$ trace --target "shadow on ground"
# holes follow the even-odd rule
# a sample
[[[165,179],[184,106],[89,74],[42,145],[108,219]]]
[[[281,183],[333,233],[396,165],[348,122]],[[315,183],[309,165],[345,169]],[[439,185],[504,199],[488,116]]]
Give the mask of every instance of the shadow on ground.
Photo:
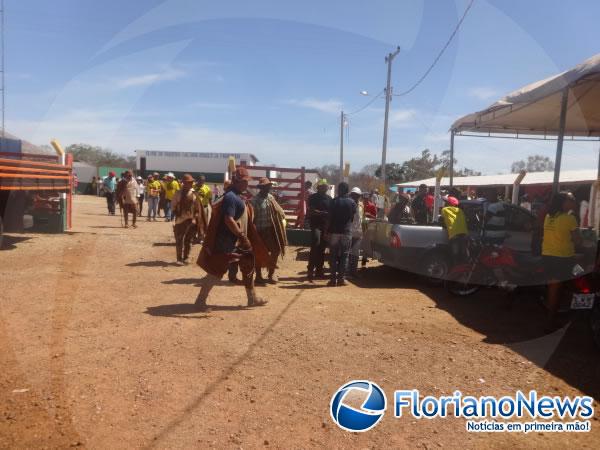
[[[181,285],[188,284],[193,285],[196,287],[201,287],[202,279],[204,278],[181,278],[177,279],[167,280],[161,282],[162,284],[173,285]],[[234,284],[228,281],[220,280],[215,286],[234,286]]]
[[[418,290],[433,300],[438,308],[448,312],[461,324],[485,336],[483,342],[496,345],[502,345],[520,354],[529,360],[578,389],[600,401],[600,350],[593,343],[588,318],[585,313],[576,315],[567,315],[562,318],[565,325],[563,329],[549,335],[544,332],[546,312],[538,300],[540,295],[534,290],[525,291],[517,296],[495,289],[483,289],[473,296],[461,298],[450,294],[442,287],[432,287],[413,273],[404,272],[384,266],[378,266],[361,270],[359,279],[353,282],[357,287],[383,289],[406,288]]]
[[[7,235],[3,235],[2,240],[2,245],[0,248],[3,251],[8,250],[12,250],[17,248],[17,244],[27,241],[31,239],[30,237],[21,236]]]
[[[94,226],[89,226],[89,228],[102,229],[121,229],[125,227],[121,226],[117,226],[99,225],[92,225]]]
[[[142,261],[134,262],[126,264],[126,266],[131,267],[162,267],[177,266],[179,265],[175,262],[169,262],[158,260],[155,260],[151,261]]]
[[[152,316],[186,318],[194,318],[201,319],[210,317],[206,314],[212,311],[240,311],[250,309],[244,305],[209,305],[208,310],[202,311],[192,303],[180,303],[176,304],[168,304],[150,307],[144,312]]]

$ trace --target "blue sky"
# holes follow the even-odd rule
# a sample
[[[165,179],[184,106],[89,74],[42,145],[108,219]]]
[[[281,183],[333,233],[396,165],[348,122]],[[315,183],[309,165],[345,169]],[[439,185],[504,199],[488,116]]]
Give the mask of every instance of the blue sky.
[[[402,51],[395,60],[392,84],[399,93],[416,81],[443,45],[466,6],[466,0],[381,0],[227,1],[155,0],[137,1],[6,0],[7,130],[39,145],[57,137],[64,145],[83,142],[130,154],[134,149],[252,152],[264,163],[312,167],[339,162],[339,110],[354,111],[371,99],[358,94],[362,89],[376,95],[385,85],[384,55],[400,44]],[[600,32],[596,19],[600,16],[600,3],[590,0],[567,2],[556,0],[476,0],[457,37],[428,78],[411,94],[392,101],[388,155],[388,162],[401,162],[428,148],[437,153],[448,148],[448,127],[458,117],[486,106],[516,88],[568,68],[599,52]],[[507,172],[512,161],[536,152],[553,157],[555,144],[547,142],[457,138],[455,151],[460,164],[488,173]],[[384,100],[377,98],[369,108],[349,118],[345,158],[354,170],[380,161]],[[598,144],[566,143],[564,169],[588,168],[597,164]]]

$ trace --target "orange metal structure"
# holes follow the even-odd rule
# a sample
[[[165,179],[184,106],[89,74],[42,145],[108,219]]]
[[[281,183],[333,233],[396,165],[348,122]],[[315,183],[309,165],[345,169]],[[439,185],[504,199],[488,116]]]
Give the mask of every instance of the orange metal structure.
[[[57,156],[32,154],[0,152],[0,195],[10,195],[10,192],[21,191],[32,193],[49,194],[58,195],[62,193],[66,193],[66,222],[67,228],[71,228],[71,212],[73,183],[72,166],[72,155],[67,155],[65,166],[59,163]],[[0,211],[3,216],[6,211]]]

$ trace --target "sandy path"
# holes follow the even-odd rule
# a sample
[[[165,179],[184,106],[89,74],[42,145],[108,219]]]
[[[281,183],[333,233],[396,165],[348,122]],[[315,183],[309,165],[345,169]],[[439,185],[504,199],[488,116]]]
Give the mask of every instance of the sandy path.
[[[593,448],[600,440],[600,423],[598,410],[590,434],[468,434],[461,419],[416,420],[387,417],[372,431],[359,435],[342,432],[329,420],[328,405],[332,394],[345,382],[355,378],[376,380],[390,396],[394,389],[420,389],[424,394],[441,395],[460,390],[471,395],[509,395],[519,388],[555,395],[600,395],[600,356],[580,335],[569,333],[544,368],[538,367],[514,344],[539,337],[535,306],[525,304],[506,312],[502,298],[489,292],[463,302],[448,298],[442,290],[426,288],[412,277],[371,263],[360,284],[328,290],[322,282],[307,286],[298,273],[305,269],[304,250],[292,248],[282,265],[280,286],[259,289],[271,302],[266,308],[246,309],[243,288],[221,283],[209,298],[213,311],[198,314],[191,307],[203,272],[195,266],[175,267],[173,240],[169,224],[141,222],[138,229],[121,230],[118,217],[107,217],[101,198],[77,197],[73,233],[62,235],[28,234],[10,237],[0,256],[0,367],[0,447],[59,447],[78,445],[94,448],[207,448],[279,448],[406,447],[439,448],[512,447]]]

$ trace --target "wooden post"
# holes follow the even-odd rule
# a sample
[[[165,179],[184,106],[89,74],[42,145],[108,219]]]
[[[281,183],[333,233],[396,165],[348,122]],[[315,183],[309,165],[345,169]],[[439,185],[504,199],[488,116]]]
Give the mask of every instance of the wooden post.
[[[300,179],[301,183],[301,189],[300,193],[301,193],[300,201],[302,206],[299,208],[300,212],[299,216],[297,220],[296,227],[301,229],[304,228],[304,224],[306,213],[306,189],[305,185],[306,179],[305,172],[305,168],[303,165],[301,168],[301,175]]]
[[[72,219],[73,189],[74,185],[73,180],[73,169],[72,171],[73,163],[73,154],[66,154],[66,164],[69,168],[69,184],[67,196],[66,213],[66,229],[72,229]]]

